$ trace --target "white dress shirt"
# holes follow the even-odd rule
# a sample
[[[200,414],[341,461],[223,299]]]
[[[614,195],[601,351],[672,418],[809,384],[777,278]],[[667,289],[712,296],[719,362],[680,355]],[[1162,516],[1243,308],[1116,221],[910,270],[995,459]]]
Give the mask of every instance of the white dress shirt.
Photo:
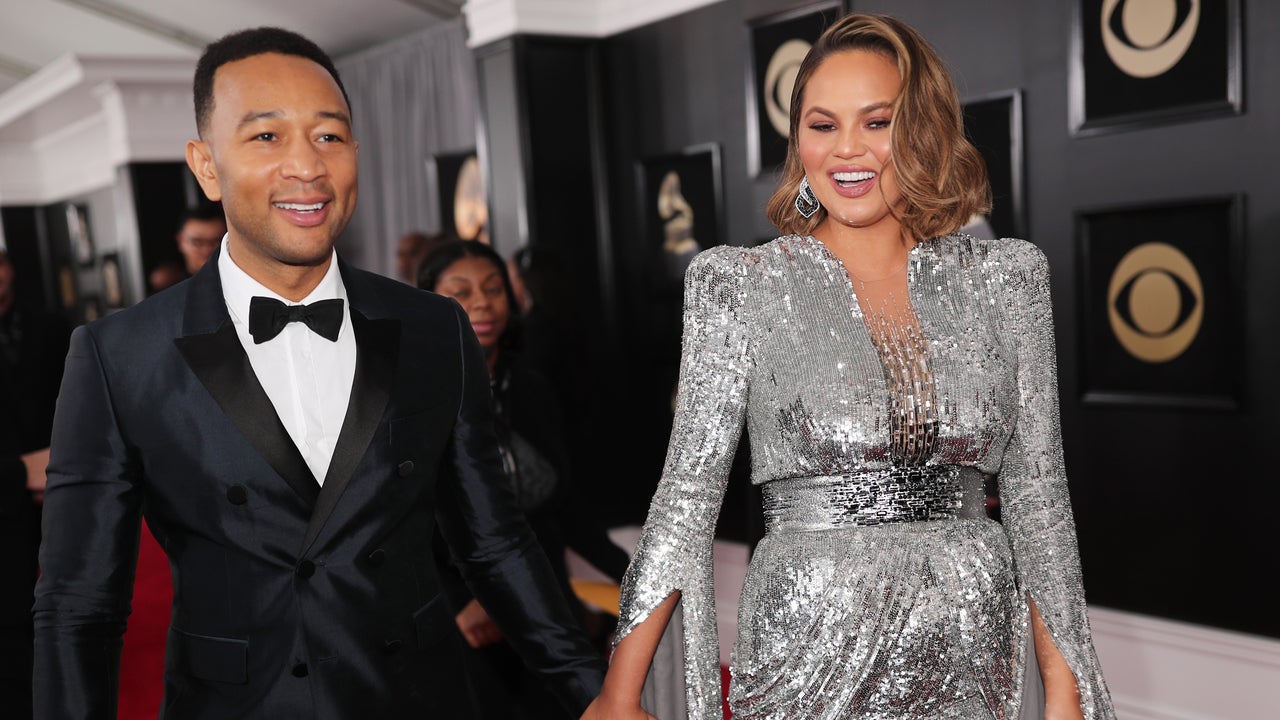
[[[335,252],[327,273],[314,290],[299,303],[290,302],[249,276],[234,262],[229,251],[229,236],[224,236],[218,262],[224,298],[230,317],[253,370],[289,434],[318,482],[323,484],[348,407],[356,362],[356,348],[348,298],[339,271]],[[334,298],[343,299],[343,321],[337,340],[331,343],[300,322],[289,323],[277,337],[256,345],[248,328],[250,301],[255,295],[273,298],[289,305],[304,304]]]

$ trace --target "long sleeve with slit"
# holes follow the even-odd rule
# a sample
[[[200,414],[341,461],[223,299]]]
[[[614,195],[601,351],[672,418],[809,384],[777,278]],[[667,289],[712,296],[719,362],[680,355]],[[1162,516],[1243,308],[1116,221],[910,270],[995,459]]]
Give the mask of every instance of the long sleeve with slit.
[[[908,319],[889,328],[865,315],[845,267],[814,237],[787,236],[755,249],[719,247],[697,257],[686,275],[685,336],[676,418],[664,471],[624,586],[619,641],[675,591],[680,593],[685,622],[684,665],[690,718],[709,719],[720,715],[718,656],[712,577],[712,537],[737,439],[745,422],[752,439],[752,478],[763,490],[767,532],[753,556],[740,601],[729,704],[738,720],[796,718],[1017,718],[1031,598],[1079,681],[1084,712],[1090,720],[1115,716],[1090,639],[1061,447],[1052,323],[1045,257],[1035,246],[1018,240],[984,241],[957,235],[919,244],[908,257]],[[999,480],[1006,526],[988,520],[982,510],[984,481],[993,474]]]

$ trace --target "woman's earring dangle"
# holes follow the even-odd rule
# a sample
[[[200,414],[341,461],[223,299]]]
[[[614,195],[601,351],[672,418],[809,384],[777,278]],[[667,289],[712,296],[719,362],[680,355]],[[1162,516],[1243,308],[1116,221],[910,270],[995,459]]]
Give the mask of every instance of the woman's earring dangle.
[[[806,219],[811,218],[818,210],[821,206],[808,181],[807,176],[802,179],[797,196],[794,204],[797,211]]]

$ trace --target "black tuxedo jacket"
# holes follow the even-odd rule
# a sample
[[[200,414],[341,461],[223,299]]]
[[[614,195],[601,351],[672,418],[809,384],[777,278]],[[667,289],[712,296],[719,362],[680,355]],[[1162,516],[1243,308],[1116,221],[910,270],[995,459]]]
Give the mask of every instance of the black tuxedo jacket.
[[[141,515],[145,516],[173,567],[174,599],[166,656],[164,718],[470,718],[473,704],[458,656],[459,636],[433,564],[431,542],[437,523],[474,592],[526,659],[577,713],[597,694],[604,669],[569,614],[549,566],[503,477],[493,433],[486,366],[465,314],[453,301],[341,264],[357,345],[357,363],[349,407],[323,487],[315,481],[254,374],[226,311],[215,255],[195,277],[141,304],[74,332],[54,424],[35,615],[37,716],[43,718],[114,717],[122,632],[129,610]]]

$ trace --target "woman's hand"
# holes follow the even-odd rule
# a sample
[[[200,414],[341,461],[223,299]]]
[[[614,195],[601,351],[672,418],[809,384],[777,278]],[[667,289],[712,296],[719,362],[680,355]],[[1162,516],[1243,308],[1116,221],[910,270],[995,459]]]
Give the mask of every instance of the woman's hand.
[[[622,703],[612,702],[604,693],[592,701],[582,716],[580,720],[658,720],[655,716],[648,713],[637,703],[625,708]]]
[[[456,623],[464,638],[471,647],[477,649],[498,643],[502,640],[502,635],[500,630],[477,600],[473,598],[455,618]]]

